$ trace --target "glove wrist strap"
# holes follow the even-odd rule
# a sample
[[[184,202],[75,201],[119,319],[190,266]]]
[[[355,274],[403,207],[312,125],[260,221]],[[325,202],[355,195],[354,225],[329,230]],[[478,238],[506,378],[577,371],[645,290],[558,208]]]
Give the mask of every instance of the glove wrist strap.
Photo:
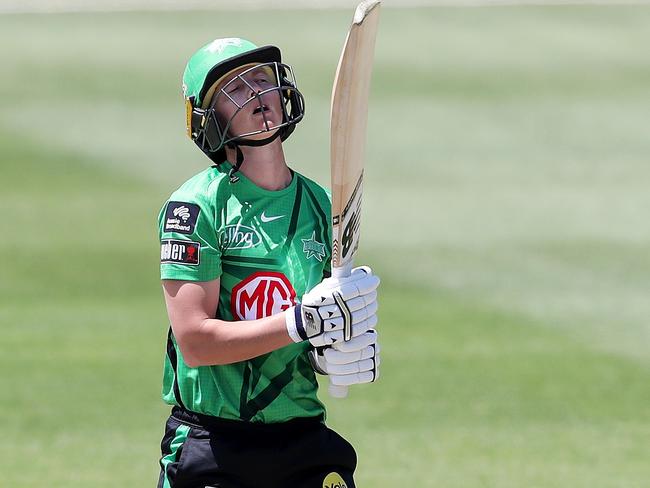
[[[301,304],[297,304],[297,305],[288,309],[285,313],[286,326],[289,335],[294,342],[298,343],[308,339],[308,337],[304,329],[302,318],[301,308],[302,308]]]

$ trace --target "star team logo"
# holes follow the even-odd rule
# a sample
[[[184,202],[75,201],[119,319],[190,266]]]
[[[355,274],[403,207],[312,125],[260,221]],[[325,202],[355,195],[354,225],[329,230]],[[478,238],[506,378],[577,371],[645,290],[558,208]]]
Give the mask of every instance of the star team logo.
[[[307,259],[314,257],[321,263],[326,254],[325,249],[325,245],[315,240],[315,230],[310,239],[300,239],[303,243],[303,251],[306,255]]]
[[[254,273],[233,287],[231,295],[231,312],[236,320],[253,320],[276,314],[284,311],[295,304],[296,292],[287,277],[279,272],[264,271]]]

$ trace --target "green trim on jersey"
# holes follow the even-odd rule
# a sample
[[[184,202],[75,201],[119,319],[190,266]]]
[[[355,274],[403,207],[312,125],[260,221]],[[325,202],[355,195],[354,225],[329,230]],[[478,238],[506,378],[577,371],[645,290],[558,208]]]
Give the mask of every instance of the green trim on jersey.
[[[282,312],[329,274],[331,258],[330,199],[328,192],[314,182],[295,172],[289,186],[277,192],[261,189],[241,174],[239,183],[231,184],[228,180],[229,162],[205,170],[189,180],[173,193],[160,212],[159,223],[161,243],[161,279],[207,281],[220,278],[220,295],[215,317],[228,321],[250,320]],[[318,384],[307,356],[309,343],[293,344],[250,360],[225,365],[191,368],[187,366],[170,331],[164,368],[163,401],[197,412],[223,418],[269,423],[285,421],[292,418],[324,415],[324,407],[317,397]]]
[[[180,425],[176,430],[173,438],[169,446],[170,452],[164,455],[160,460],[162,471],[163,481],[162,488],[171,488],[171,484],[167,474],[167,467],[171,464],[179,461],[178,457],[179,450],[186,440],[189,434],[191,428],[186,425]]]

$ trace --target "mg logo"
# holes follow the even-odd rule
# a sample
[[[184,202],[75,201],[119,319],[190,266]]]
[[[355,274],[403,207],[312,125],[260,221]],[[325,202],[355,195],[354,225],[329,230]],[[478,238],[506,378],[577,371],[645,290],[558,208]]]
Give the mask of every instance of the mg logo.
[[[233,316],[236,320],[252,320],[265,317],[285,311],[295,303],[296,292],[285,275],[279,272],[265,271],[254,273],[242,281],[233,288],[231,296],[231,309]]]

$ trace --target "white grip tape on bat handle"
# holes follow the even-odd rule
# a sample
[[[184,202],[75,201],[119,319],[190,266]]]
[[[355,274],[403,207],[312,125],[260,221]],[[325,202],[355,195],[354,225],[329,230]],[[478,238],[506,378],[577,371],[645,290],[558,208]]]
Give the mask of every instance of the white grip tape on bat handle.
[[[340,267],[332,267],[332,277],[337,278],[342,278],[350,276],[351,274],[353,264],[352,261],[349,261]]]
[[[346,386],[342,386],[331,384],[328,387],[328,391],[331,397],[336,398],[346,398],[348,394],[348,387]]]
[[[350,276],[352,268],[352,261],[349,261],[341,267],[332,267],[332,277],[339,278]],[[343,386],[335,385],[330,383],[328,390],[331,397],[336,398],[346,398],[348,394],[348,386]]]

